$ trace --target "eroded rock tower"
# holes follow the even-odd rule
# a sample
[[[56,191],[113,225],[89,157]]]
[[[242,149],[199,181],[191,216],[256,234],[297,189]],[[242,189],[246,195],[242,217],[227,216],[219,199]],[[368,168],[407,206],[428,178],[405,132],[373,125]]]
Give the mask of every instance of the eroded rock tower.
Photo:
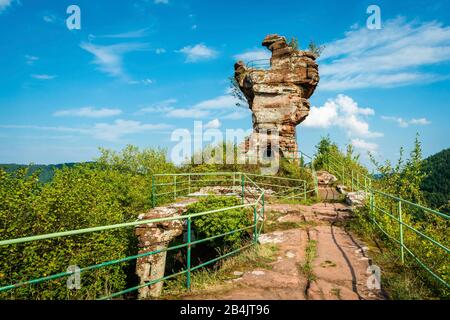
[[[318,66],[316,62],[317,55],[312,52],[299,50],[288,44],[285,37],[274,34],[266,36],[261,45],[267,47],[272,53],[270,64],[266,68],[260,67],[265,63],[258,62],[245,64],[241,60],[235,64],[235,78],[241,90],[247,99],[249,107],[253,114],[253,134],[246,140],[247,148],[251,140],[259,140],[261,132],[268,132],[272,134],[277,131],[279,139],[278,143],[281,156],[288,157],[296,156],[298,149],[296,138],[296,126],[306,119],[309,113],[310,107],[309,99],[313,93],[319,81]]]

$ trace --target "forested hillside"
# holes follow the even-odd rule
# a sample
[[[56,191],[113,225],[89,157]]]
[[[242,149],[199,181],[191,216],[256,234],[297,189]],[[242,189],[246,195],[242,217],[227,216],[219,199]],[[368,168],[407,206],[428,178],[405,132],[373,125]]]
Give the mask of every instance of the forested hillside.
[[[440,152],[425,159],[423,163],[423,168],[427,175],[421,186],[425,198],[430,207],[434,208],[438,208],[443,212],[450,213],[450,203],[449,205],[450,197],[450,147]]]
[[[28,168],[27,175],[32,175],[37,172],[39,172],[39,181],[45,183],[51,181],[57,169],[61,169],[65,167],[72,167],[76,165],[76,163],[63,163],[65,164],[47,165],[32,165],[10,164],[0,164],[0,169],[2,169],[6,172],[13,172],[24,168]]]

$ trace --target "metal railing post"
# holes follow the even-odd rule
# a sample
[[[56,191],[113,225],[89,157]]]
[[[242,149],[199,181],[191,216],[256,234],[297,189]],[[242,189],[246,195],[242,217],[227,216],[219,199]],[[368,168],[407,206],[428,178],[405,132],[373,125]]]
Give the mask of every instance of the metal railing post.
[[[399,223],[400,240],[401,250],[401,263],[404,264],[404,244],[403,233],[403,229],[402,210],[402,205],[400,200],[398,200],[398,205]]]
[[[263,224],[265,220],[265,194],[263,191],[262,198],[262,212]]]
[[[258,219],[257,218],[257,204],[255,204],[253,209],[254,213],[254,243],[256,244],[258,240],[258,236],[257,223]]]
[[[155,177],[156,176],[152,175],[152,197],[151,195],[152,208],[155,208],[155,201],[156,203],[155,198]]]
[[[245,176],[242,172],[241,175],[241,180],[242,196],[242,206],[245,202]]]
[[[177,185],[177,176],[174,176],[173,182],[174,184],[174,200],[176,200],[177,194],[176,183]]]
[[[364,188],[366,195],[368,190],[367,187],[367,178],[368,177],[364,176]]]
[[[188,242],[187,251],[187,274],[186,272],[187,277],[186,282],[187,288],[190,292],[191,288],[191,217],[189,217],[187,223],[187,244]]]
[[[188,178],[188,195],[191,194],[191,176],[189,173]]]
[[[360,189],[359,176],[359,172],[357,172],[356,181],[356,186],[359,191]]]
[[[354,189],[354,172],[352,168],[351,173],[351,190],[353,193]]]
[[[307,198],[306,193],[307,192],[306,188],[307,190],[306,185],[306,181],[303,181],[304,193],[304,198],[305,202]]]
[[[373,190],[371,190],[370,205],[370,211],[372,215],[373,219],[374,219],[375,202]]]

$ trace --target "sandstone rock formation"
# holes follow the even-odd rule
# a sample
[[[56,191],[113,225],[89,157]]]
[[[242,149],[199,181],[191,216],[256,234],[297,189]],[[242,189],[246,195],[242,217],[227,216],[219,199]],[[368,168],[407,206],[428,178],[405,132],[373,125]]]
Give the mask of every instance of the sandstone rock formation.
[[[235,64],[235,78],[247,100],[253,115],[253,134],[246,142],[246,150],[251,146],[258,146],[258,140],[265,138],[270,146],[274,135],[279,136],[277,143],[282,156],[289,157],[297,154],[298,149],[296,139],[296,126],[308,116],[310,108],[309,99],[313,93],[319,81],[318,65],[315,61],[317,56],[312,52],[295,49],[286,42],[286,38],[275,34],[266,36],[262,44],[272,52],[272,56],[270,60],[270,68],[266,70],[252,66],[251,62],[247,67],[241,60]]]
[[[146,283],[151,283],[164,277],[165,268],[166,264],[167,248],[170,242],[183,233],[185,229],[185,221],[179,220],[168,221],[138,225],[134,231],[138,239],[139,250],[138,254],[144,254],[155,251],[161,251],[155,254],[145,256],[137,259],[136,268],[136,273],[140,280],[140,285],[144,285],[139,289],[139,298],[142,299],[154,298],[158,297],[161,293],[163,282],[161,281],[149,286],[144,286]],[[177,217],[184,213],[187,205],[196,201],[196,199],[188,199],[182,202],[175,203],[165,207],[158,207],[153,209],[148,213],[139,216],[139,220],[148,220]]]

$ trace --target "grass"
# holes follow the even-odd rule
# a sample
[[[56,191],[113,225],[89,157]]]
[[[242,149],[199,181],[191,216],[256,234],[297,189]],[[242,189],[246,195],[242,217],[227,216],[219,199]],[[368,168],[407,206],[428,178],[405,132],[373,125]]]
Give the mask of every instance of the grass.
[[[317,223],[313,221],[299,221],[295,222],[291,221],[281,222],[276,221],[281,217],[287,215],[277,211],[268,211],[264,214],[266,214],[266,221],[263,228],[263,233],[269,233],[275,231],[281,231],[298,228],[307,229],[310,227],[313,227],[317,225]]]
[[[370,249],[372,262],[375,265],[381,268],[381,281],[382,289],[389,299],[398,300],[431,300],[441,298],[433,292],[420,275],[417,265],[415,263],[402,265],[400,260],[399,249],[397,245],[384,238],[378,231],[375,226],[365,219],[364,208],[361,208],[354,219],[347,221],[345,227],[358,235],[360,239],[364,240]]]
[[[336,267],[336,263],[333,262],[329,260],[327,260],[323,262],[320,265],[321,267],[326,268],[332,267]]]
[[[271,244],[265,244],[251,247],[232,257],[220,261],[218,265],[213,268],[202,268],[191,273],[191,291],[194,292],[209,290],[223,285],[225,281],[235,279],[241,277],[238,275],[232,273],[236,271],[243,272],[250,271],[258,268],[270,270],[272,267],[272,263],[276,261],[276,257],[278,252],[278,246]],[[177,299],[179,296],[186,295],[186,276],[181,276],[165,282],[161,299]]]
[[[276,198],[274,197],[270,198],[269,202],[275,204],[290,204],[309,205],[307,206],[312,205],[320,202],[320,198],[313,196],[315,197],[309,197],[305,199],[301,198],[292,198],[288,199],[284,198]]]
[[[331,291],[331,293],[335,295],[337,298],[337,299],[341,300],[341,289],[339,288],[332,288]]]
[[[312,264],[317,254],[317,241],[315,240],[309,240],[306,247],[305,252],[305,261],[304,263],[299,265],[299,268],[301,272],[306,278],[309,282],[312,282],[316,280],[316,277],[313,271],[313,266]]]

